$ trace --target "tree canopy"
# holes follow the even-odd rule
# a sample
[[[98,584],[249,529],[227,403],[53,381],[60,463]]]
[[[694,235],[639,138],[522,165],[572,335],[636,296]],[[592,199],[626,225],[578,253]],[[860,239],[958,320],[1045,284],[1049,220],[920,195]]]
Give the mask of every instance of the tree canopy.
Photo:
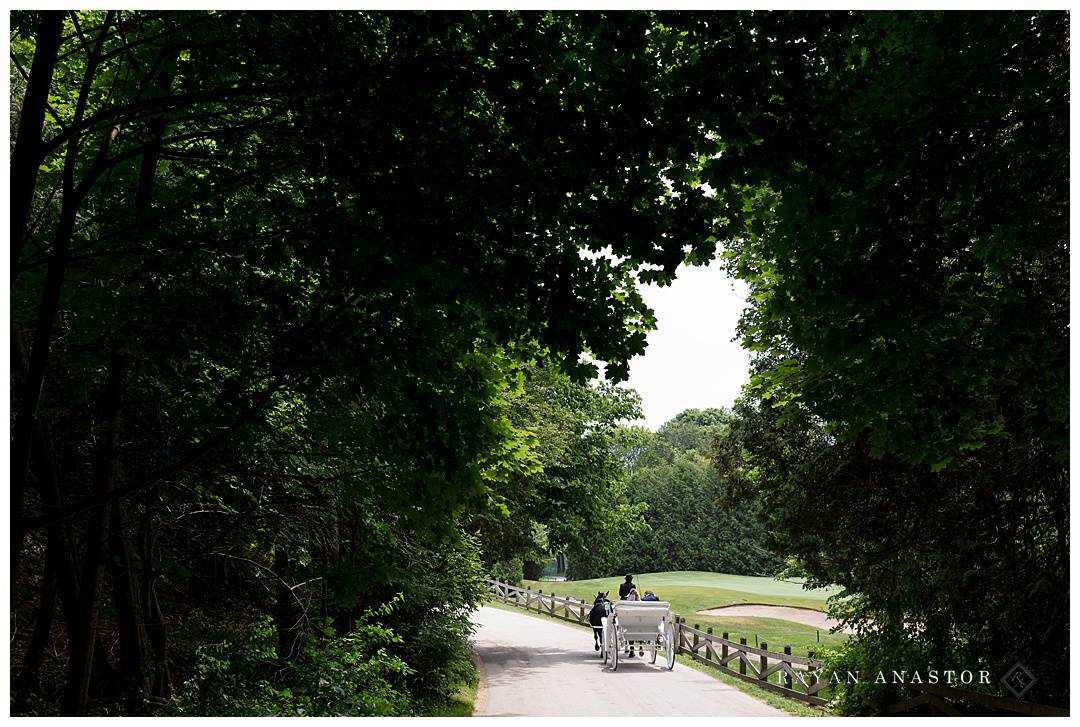
[[[671,275],[705,223],[661,178],[681,123],[664,98],[672,92],[647,33],[652,16],[538,13],[297,13],[91,11],[15,13],[12,28],[13,113],[18,120],[12,163],[12,322],[14,331],[12,469],[12,583],[38,603],[34,628],[21,632],[20,699],[57,692],[57,674],[39,685],[58,592],[70,644],[62,690],[65,715],[107,710],[131,697],[166,698],[173,690],[170,668],[189,676],[206,635],[167,630],[163,614],[188,606],[160,593],[240,593],[246,608],[272,616],[279,660],[303,683],[305,642],[321,654],[373,609],[397,603],[379,618],[405,640],[384,644],[409,666],[379,676],[414,700],[388,700],[381,709],[409,709],[448,690],[446,663],[463,655],[467,607],[478,599],[475,576],[483,557],[467,525],[501,502],[519,508],[508,516],[545,522],[549,539],[568,548],[610,516],[601,506],[612,481],[592,439],[596,423],[633,413],[630,403],[577,388],[596,368],[580,361],[587,352],[618,380],[654,320],[635,289],[639,277]],[[551,398],[577,392],[543,412],[516,411],[511,403],[522,371],[539,363],[564,372],[546,374]],[[430,647],[416,629],[420,607],[447,614],[427,627],[454,655]],[[538,467],[516,499],[508,492],[516,461]],[[567,488],[563,522],[542,496]],[[526,430],[571,428],[530,446]],[[313,623],[315,611],[336,623],[326,642]],[[117,632],[118,654],[93,636]]]
[[[1018,659],[1041,672],[1037,698],[1067,702],[1067,679],[1058,668],[1067,641],[1068,445],[1068,22],[1066,13],[292,12],[88,10],[11,13],[11,551],[13,712],[20,714],[425,714],[470,673],[468,611],[480,601],[485,571],[544,549],[575,553],[583,568],[609,568],[620,543],[595,551],[596,534],[637,529],[644,500],[677,508],[662,492],[755,501],[780,555],[798,560],[811,580],[838,582],[859,595],[850,617],[872,632],[845,659],[911,646],[998,664]],[[670,283],[679,265],[709,262],[720,244],[729,272],[752,286],[740,333],[758,357],[751,385],[733,415],[686,411],[654,436],[615,427],[637,412],[633,395],[615,388],[657,321],[638,293],[639,283]],[[324,672],[353,680],[342,693],[325,691]],[[590,383],[602,363],[609,383]]]
[[[752,286],[740,328],[744,345],[758,353],[753,378],[717,460],[733,500],[744,494],[761,501],[776,552],[799,560],[813,581],[843,584],[856,596],[844,614],[867,631],[837,663],[871,669],[928,662],[979,663],[999,675],[1019,660],[1042,675],[1030,698],[1062,703],[1068,692],[1068,675],[1055,666],[1067,655],[1068,529],[1068,20],[1063,13],[885,13],[762,17],[753,37],[768,48],[752,57],[775,69],[772,79],[744,102],[759,108],[756,145],[711,159],[704,174],[720,190],[753,176],[758,194],[746,206],[758,210],[744,235],[730,239],[724,253],[730,271]],[[853,689],[845,708],[868,712],[898,698],[895,687]]]

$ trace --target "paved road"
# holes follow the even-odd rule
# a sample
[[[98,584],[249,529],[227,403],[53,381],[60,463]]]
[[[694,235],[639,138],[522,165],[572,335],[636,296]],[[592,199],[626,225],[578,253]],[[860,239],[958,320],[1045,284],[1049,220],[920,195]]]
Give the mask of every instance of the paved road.
[[[604,716],[785,716],[781,712],[710,676],[678,663],[670,673],[660,665],[664,655],[658,655],[657,665],[649,665],[647,652],[644,659],[621,660],[617,673],[605,668],[593,645],[592,636],[584,630],[560,622],[483,606],[472,617],[479,627],[475,637],[475,647],[482,666],[482,679],[477,701],[477,714],[485,716],[562,716],[571,715]]]

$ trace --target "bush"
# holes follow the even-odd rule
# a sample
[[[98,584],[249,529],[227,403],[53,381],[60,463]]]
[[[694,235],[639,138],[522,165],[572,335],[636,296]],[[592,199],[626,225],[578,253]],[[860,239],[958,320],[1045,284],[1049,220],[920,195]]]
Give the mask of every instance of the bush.
[[[388,653],[386,648],[401,641],[390,629],[375,623],[362,623],[345,636],[335,636],[329,621],[321,623],[308,637],[300,655],[294,660],[283,664],[276,653],[276,631],[269,617],[253,626],[245,640],[239,643],[223,642],[198,647],[195,674],[181,685],[174,699],[172,714],[178,716],[389,716],[409,714],[411,698],[398,684],[413,671],[403,660]]]
[[[944,672],[948,670],[977,672],[978,668],[985,668],[951,650],[945,653],[939,648],[935,649],[925,642],[906,636],[901,632],[878,631],[854,636],[840,647],[822,650],[819,655],[824,661],[821,679],[827,679],[834,673],[838,675],[838,684],[831,689],[830,707],[840,715],[861,716],[883,714],[887,707],[916,694],[893,682],[893,672],[904,672],[905,679],[918,672],[923,683],[927,683],[931,670],[936,671],[940,685],[960,687],[964,689],[979,690],[979,685],[947,684]],[[849,683],[846,677],[849,672],[859,676],[858,681]]]
[[[522,559],[518,558],[498,562],[492,565],[489,571],[489,577],[495,580],[512,585],[520,586],[523,580],[524,565]]]
[[[390,650],[401,658],[413,669],[405,683],[420,711],[448,702],[459,687],[474,678],[470,639],[473,629],[470,612],[480,604],[486,591],[477,543],[472,537],[464,537],[459,541],[439,547],[411,544],[411,568],[394,585],[400,588],[401,597],[390,620],[402,640]]]

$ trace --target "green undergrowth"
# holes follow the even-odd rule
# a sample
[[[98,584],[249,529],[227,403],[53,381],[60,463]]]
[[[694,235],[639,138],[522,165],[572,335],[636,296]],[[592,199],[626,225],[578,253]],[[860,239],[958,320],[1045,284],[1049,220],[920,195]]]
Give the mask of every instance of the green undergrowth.
[[[459,682],[457,687],[446,703],[432,707],[420,713],[419,716],[430,717],[471,717],[473,714],[479,686],[479,675],[474,672],[472,677]]]

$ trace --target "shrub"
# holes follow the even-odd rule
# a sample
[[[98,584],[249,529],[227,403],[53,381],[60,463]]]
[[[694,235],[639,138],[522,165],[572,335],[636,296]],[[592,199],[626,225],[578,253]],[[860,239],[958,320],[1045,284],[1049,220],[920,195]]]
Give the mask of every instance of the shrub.
[[[518,558],[498,562],[492,565],[489,572],[489,576],[493,579],[516,586],[520,586],[523,579],[524,568],[522,559]]]
[[[964,658],[954,649],[943,650],[897,630],[893,632],[882,630],[854,636],[840,647],[822,650],[819,655],[824,661],[821,679],[827,679],[835,672],[838,676],[838,684],[832,688],[831,708],[839,714],[857,716],[883,714],[887,707],[917,694],[894,682],[893,671],[902,672],[901,676],[908,679],[917,671],[923,683],[927,683],[931,671],[937,671],[940,686],[946,686],[945,670],[954,670],[958,673],[964,670],[975,671],[984,667]],[[858,680],[848,682],[847,673],[858,674]],[[978,685],[962,685],[964,689],[978,689]]]
[[[194,675],[181,685],[174,699],[172,714],[179,716],[387,716],[408,714],[411,705],[409,694],[396,685],[412,671],[403,660],[388,653],[386,648],[401,641],[390,629],[375,623],[360,623],[348,634],[336,637],[329,621],[320,623],[307,638],[300,655],[294,660],[284,664],[278,660],[276,652],[276,631],[269,617],[253,626],[246,639],[238,643],[224,641],[199,647]]]

